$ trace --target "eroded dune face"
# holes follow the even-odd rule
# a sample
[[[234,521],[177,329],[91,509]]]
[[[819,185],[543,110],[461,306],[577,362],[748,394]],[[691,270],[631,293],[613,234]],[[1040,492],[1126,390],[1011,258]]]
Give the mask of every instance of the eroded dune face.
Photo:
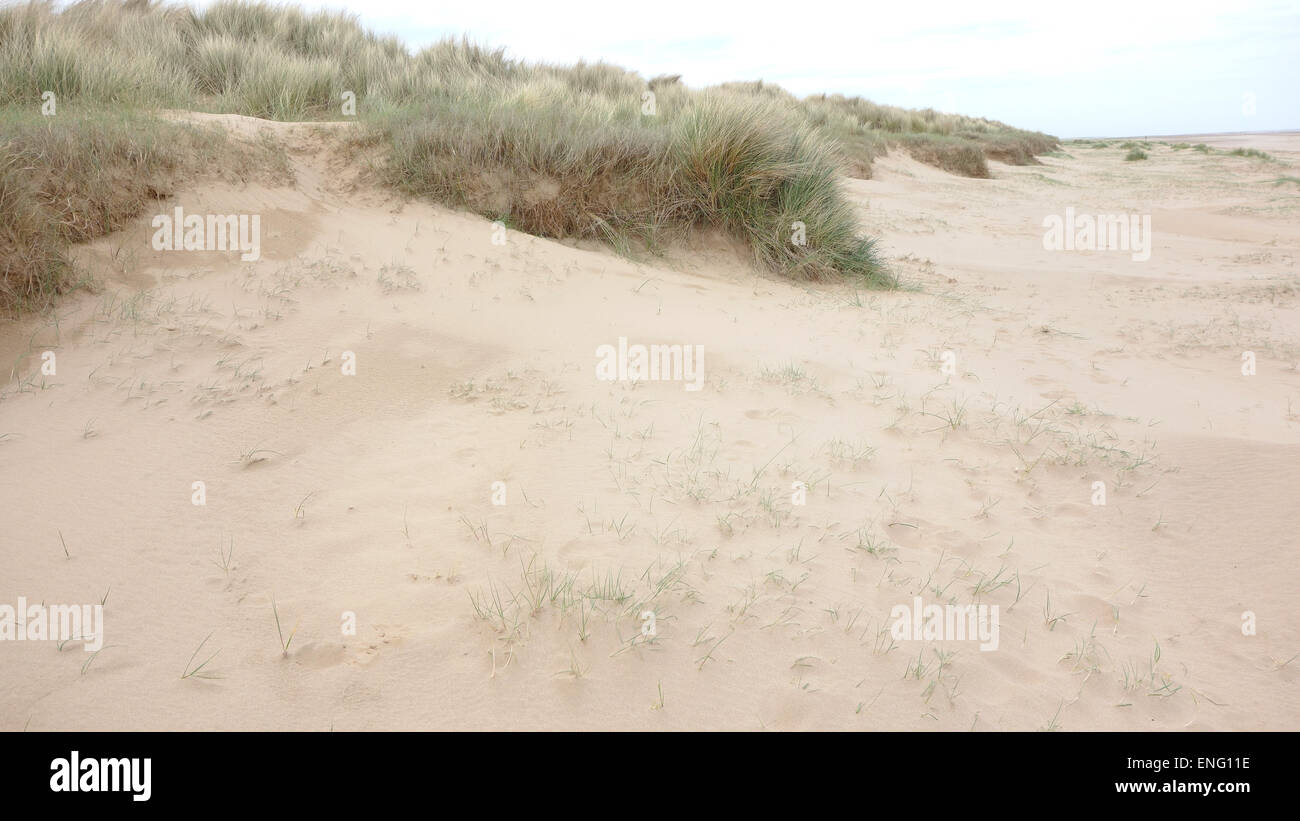
[[[1072,146],[1040,166],[994,166],[993,180],[961,179],[895,156],[877,161],[875,180],[846,183],[895,268],[918,289],[887,293],[788,282],[751,270],[722,240],[639,261],[522,235],[479,218],[389,196],[357,180],[328,131],[228,117],[248,134],[272,128],[295,164],[293,187],[194,187],[161,206],[187,213],[260,216],[259,258],[244,263],[238,251],[156,251],[149,216],[82,251],[106,288],[70,298],[53,318],[4,329],[0,349],[15,367],[0,400],[0,603],[102,605],[102,648],[88,653],[77,640],[0,642],[0,724],[4,729],[251,728],[1296,729],[1300,715],[1293,658],[1300,636],[1293,600],[1300,400],[1296,190],[1272,181],[1293,172],[1300,144],[1270,145],[1280,164],[1155,147],[1146,163],[1124,163],[1121,151]],[[1043,222],[1051,214],[1113,212],[1151,217],[1152,253],[1045,249]],[[700,352],[700,390],[672,377],[636,379],[631,365],[600,376],[601,349],[621,342]],[[997,642],[950,632],[968,612]],[[900,605],[917,625],[897,630]],[[942,615],[926,634],[927,606]]]

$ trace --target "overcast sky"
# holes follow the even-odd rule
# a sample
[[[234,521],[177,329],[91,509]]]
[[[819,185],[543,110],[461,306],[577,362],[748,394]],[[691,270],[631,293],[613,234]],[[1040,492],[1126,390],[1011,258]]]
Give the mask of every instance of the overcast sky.
[[[625,0],[483,1],[355,0],[304,4],[354,11],[373,30],[398,35],[415,49],[446,36],[467,34],[477,41],[506,48],[511,57],[561,63],[603,60],[649,75],[677,73],[691,86],[762,78],[800,94],[837,92],[906,107],[927,107],[990,118],[1067,137],[1300,129],[1300,0],[1241,0],[1160,2],[1093,0],[1086,2],[943,0],[843,0],[833,3],[816,0],[664,0],[636,3]]]

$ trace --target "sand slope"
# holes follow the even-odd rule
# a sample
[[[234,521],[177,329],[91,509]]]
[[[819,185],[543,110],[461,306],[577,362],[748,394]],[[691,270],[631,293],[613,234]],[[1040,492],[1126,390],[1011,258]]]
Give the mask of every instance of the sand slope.
[[[105,647],[90,664],[77,643],[0,642],[0,729],[732,728],[737,729],[1300,729],[1300,617],[1296,610],[1300,401],[1300,187],[1272,182],[1296,171],[1300,141],[1270,146],[1279,164],[1156,147],[1147,163],[1123,163],[1120,149],[1077,148],[1031,168],[994,165],[994,180],[959,179],[897,155],[878,161],[874,180],[848,182],[865,225],[915,290],[887,293],[787,282],[748,269],[723,241],[641,262],[510,232],[495,246],[489,221],[366,188],[326,129],[229,118],[248,134],[271,129],[291,153],[297,180],[291,188],[196,186],[159,210],[262,214],[262,260],[242,264],[232,252],[154,252],[148,219],[83,251],[106,290],[68,298],[57,316],[0,329],[0,360],[14,367],[0,394],[0,601],[105,602]],[[1147,263],[1118,252],[1044,251],[1042,219],[1070,206],[1082,213],[1151,213],[1157,241]],[[971,642],[892,641],[889,610],[913,600],[999,605],[1000,649],[983,653]],[[705,346],[704,386],[597,381],[595,350],[618,341]],[[205,652],[216,679],[180,678],[206,636]],[[57,353],[57,376],[39,374],[44,350]],[[1256,353],[1257,375],[1241,375],[1241,352]],[[282,653],[272,604],[293,641]],[[1258,635],[1242,635],[1242,612],[1255,613]],[[206,483],[206,506],[191,504],[193,481]],[[795,481],[809,486],[806,505],[791,504]],[[1107,504],[1091,504],[1095,481],[1106,482]],[[505,483],[506,505],[492,504],[493,482]],[[344,613],[356,614],[356,636],[342,633]],[[654,612],[655,636],[642,635],[644,612]],[[344,352],[355,353],[356,375],[343,375]]]

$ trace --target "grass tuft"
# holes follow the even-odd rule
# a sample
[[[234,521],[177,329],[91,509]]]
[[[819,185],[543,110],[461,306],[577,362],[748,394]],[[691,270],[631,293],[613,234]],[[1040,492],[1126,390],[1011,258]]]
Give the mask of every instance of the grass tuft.
[[[1268,161],[1275,161],[1273,156],[1257,149],[1251,148],[1236,148],[1229,152],[1229,155],[1233,156],[1257,159]]]

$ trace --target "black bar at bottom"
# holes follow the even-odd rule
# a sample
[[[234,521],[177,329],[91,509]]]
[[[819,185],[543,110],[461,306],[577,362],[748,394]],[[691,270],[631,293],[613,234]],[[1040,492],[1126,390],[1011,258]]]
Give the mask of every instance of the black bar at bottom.
[[[852,795],[860,801],[879,789],[916,806],[976,806],[994,800],[1091,806],[1100,801],[1120,806],[1195,800],[1218,810],[1261,799],[1285,802],[1293,785],[1287,776],[1295,734],[914,734],[801,734],[795,735],[681,734],[267,733],[10,733],[0,753],[0,788],[7,809],[23,798],[34,808],[83,808],[111,804],[130,812],[162,808],[210,811],[287,805],[298,811],[317,805],[335,812],[352,805],[373,811],[376,799],[427,801],[442,791],[453,806],[465,800],[497,813],[516,801],[523,808],[591,806],[600,795],[649,798],[658,793],[665,807],[738,807],[755,801],[768,810],[787,802],[791,807],[836,806]]]

